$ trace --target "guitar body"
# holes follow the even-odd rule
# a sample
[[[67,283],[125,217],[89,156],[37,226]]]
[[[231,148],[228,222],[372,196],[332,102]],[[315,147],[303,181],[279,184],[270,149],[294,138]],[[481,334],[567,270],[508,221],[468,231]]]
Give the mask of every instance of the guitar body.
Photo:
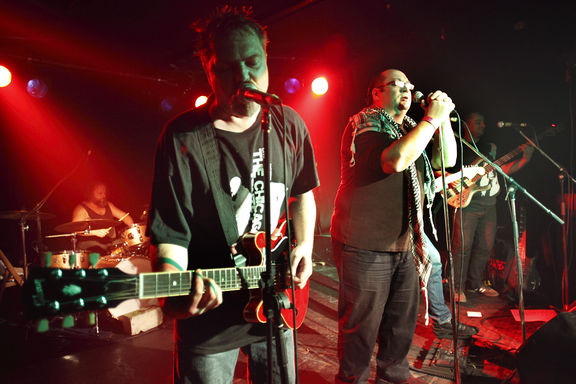
[[[451,206],[455,208],[462,208],[467,207],[470,203],[474,195],[478,192],[484,191],[490,189],[490,185],[484,186],[483,187],[473,183],[470,186],[470,181],[465,179],[465,185],[468,185],[464,189],[460,188],[459,182],[455,182],[452,184],[459,184],[455,186],[451,185],[447,188],[448,196],[447,203]]]
[[[289,287],[290,285],[287,273],[289,265],[285,265],[287,256],[282,255],[282,252],[286,246],[286,238],[283,236],[287,222],[283,222],[282,225],[273,232],[271,237],[272,245],[272,254],[274,259],[281,260],[280,264],[276,266],[281,273],[276,275],[276,297],[281,306],[280,315],[284,325],[292,329],[300,327],[304,319],[306,314],[309,296],[309,287],[308,283],[303,289],[298,288],[293,291]],[[265,256],[263,251],[265,248],[265,233],[259,232],[255,234],[247,234],[242,237],[240,241],[241,246],[250,256],[248,263],[252,265],[264,266],[265,262]],[[250,290],[250,299],[243,311],[244,319],[249,322],[254,322],[267,323],[267,318],[264,312],[264,303],[263,290],[259,288]],[[296,310],[296,321],[294,322],[293,310]]]
[[[474,162],[471,166],[467,166],[460,172],[453,174],[446,175],[446,182],[447,203],[451,206],[456,208],[465,207],[469,205],[475,193],[490,189],[490,185],[482,186],[476,184],[485,173],[485,168],[479,165],[480,161],[479,160]],[[437,178],[435,182],[435,188],[443,197],[443,191],[441,188],[442,182],[441,178]]]

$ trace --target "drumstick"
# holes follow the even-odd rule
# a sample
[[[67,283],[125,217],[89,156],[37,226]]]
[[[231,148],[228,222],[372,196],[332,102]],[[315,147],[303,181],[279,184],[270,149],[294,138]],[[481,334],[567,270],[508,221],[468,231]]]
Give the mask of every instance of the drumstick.
[[[125,215],[118,219],[118,221],[121,221],[129,215],[129,213],[126,213]]]

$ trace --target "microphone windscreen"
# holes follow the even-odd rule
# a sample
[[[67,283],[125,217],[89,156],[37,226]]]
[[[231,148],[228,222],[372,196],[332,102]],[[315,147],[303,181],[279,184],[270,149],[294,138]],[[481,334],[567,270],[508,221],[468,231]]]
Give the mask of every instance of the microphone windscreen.
[[[415,103],[419,103],[423,100],[424,96],[422,92],[419,91],[415,91],[413,94],[412,101]]]

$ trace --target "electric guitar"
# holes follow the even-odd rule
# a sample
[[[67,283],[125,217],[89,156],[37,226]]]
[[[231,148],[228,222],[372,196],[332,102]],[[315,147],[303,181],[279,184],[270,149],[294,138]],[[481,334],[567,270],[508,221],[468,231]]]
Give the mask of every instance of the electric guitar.
[[[493,165],[486,163],[480,157],[472,163],[472,169],[483,168],[483,172],[477,173],[471,177],[466,175],[466,167],[464,170],[464,178],[462,181],[459,177],[447,186],[447,203],[453,207],[458,208],[462,208],[468,206],[473,196],[478,192],[490,189],[492,185],[481,186],[477,184],[484,174],[487,174],[495,169]],[[522,152],[527,143],[525,143],[503,156],[493,162],[498,167],[507,162]],[[554,134],[560,131],[560,127],[554,125],[536,136],[536,141],[544,136]],[[435,179],[435,185],[441,187],[442,183],[441,178]],[[451,178],[452,174],[446,177]],[[443,191],[440,192],[443,197]]]
[[[63,315],[89,310],[97,310],[114,307],[129,299],[148,299],[187,295],[191,293],[193,271],[128,274],[114,268],[92,269],[66,269],[33,267],[24,285],[25,314],[30,319],[41,319],[38,325],[38,331],[42,332],[48,329],[48,317]],[[261,275],[266,269],[264,260],[265,232],[244,235],[239,241],[241,248],[247,253],[249,266],[212,269],[202,269],[202,276],[213,279],[223,291],[251,290],[251,297],[243,312],[246,321],[264,323],[267,319],[264,313],[260,285]],[[294,291],[295,302],[292,302],[292,293],[283,270],[289,266],[277,265],[276,292],[288,308],[282,308],[280,315],[286,327],[297,328],[303,323],[307,308],[309,293],[309,286]],[[283,236],[284,222],[281,231],[276,230],[273,235],[271,257],[275,260],[284,260],[281,256],[277,258],[287,247],[287,238]],[[296,310],[296,322],[293,321],[293,310]]]

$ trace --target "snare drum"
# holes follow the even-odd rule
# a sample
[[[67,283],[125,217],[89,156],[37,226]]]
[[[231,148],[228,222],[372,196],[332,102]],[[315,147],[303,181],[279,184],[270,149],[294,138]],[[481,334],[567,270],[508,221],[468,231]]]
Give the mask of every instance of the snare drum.
[[[85,250],[61,250],[63,251],[44,252],[44,256],[42,259],[42,265],[45,267],[67,269],[83,269],[90,268],[90,263],[89,252]]]
[[[121,238],[125,247],[130,250],[139,249],[143,247],[145,243],[149,242],[149,238],[145,236],[146,225],[134,224],[132,226],[124,230],[121,234]]]

